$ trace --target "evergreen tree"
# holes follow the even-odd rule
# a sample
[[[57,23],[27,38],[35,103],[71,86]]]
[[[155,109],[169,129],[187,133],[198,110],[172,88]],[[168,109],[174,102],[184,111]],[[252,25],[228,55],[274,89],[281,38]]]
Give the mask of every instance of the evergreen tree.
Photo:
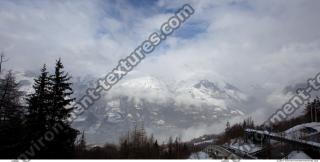
[[[80,138],[78,143],[77,148],[79,152],[85,152],[86,150],[86,143],[85,138],[84,131],[83,131]]]
[[[52,99],[51,104],[51,118],[50,120],[54,123],[63,121],[68,118],[69,113],[74,109],[74,107],[70,107],[72,103],[75,99],[70,96],[74,93],[71,87],[72,83],[70,81],[71,78],[67,72],[66,74],[63,70],[64,67],[61,61],[61,59],[58,59],[56,63],[54,75],[51,75],[50,79],[51,79],[52,86],[51,99]]]
[[[77,143],[76,149],[75,152],[76,150],[75,154],[76,158],[86,158],[87,151],[85,137],[84,131],[83,131],[80,138]]]
[[[126,138],[124,141],[120,143],[120,151],[119,149],[120,154],[120,158],[125,159],[127,159],[129,156],[130,152],[129,143],[128,145],[128,141]]]
[[[37,77],[34,81],[33,89],[34,87],[34,93],[30,94],[27,99],[28,105],[28,111],[27,122],[28,126],[30,129],[31,134],[35,134],[35,132],[39,132],[39,134],[44,133],[42,132],[49,128],[48,120],[50,116],[49,108],[50,104],[50,95],[51,91],[50,87],[51,85],[49,76],[45,65],[44,64],[42,70],[41,68],[41,73],[38,78]]]
[[[71,127],[70,124],[65,120],[69,117],[69,113],[75,108],[71,106],[75,99],[71,97],[73,91],[71,87],[72,83],[70,81],[71,78],[67,72],[66,74],[63,70],[64,67],[60,58],[56,63],[54,74],[50,76],[51,85],[50,100],[49,113],[50,111],[49,121],[49,125],[52,127],[57,124],[63,126],[64,130],[60,132],[52,143],[51,148],[51,152],[54,152],[53,156],[57,156],[62,158],[66,158],[70,156],[74,150],[76,138],[79,132]]]
[[[40,138],[50,129],[50,125],[48,121],[50,117],[51,113],[50,111],[49,113],[49,109],[51,102],[51,82],[49,74],[45,65],[44,64],[41,70],[41,74],[35,79],[34,78],[34,83],[33,87],[34,91],[33,93],[27,96],[28,112],[26,119],[27,119],[26,123],[27,131],[27,137],[25,141],[25,149],[28,149],[28,147],[32,146],[32,141],[35,141]],[[48,150],[43,148],[38,152],[37,152],[34,158],[46,158]],[[47,142],[45,145],[48,146]]]
[[[160,157],[160,148],[158,144],[158,141],[156,140],[153,145],[154,158],[156,159]]]
[[[75,142],[78,131],[72,128],[66,120],[69,114],[73,109],[70,105],[74,99],[70,97],[72,93],[71,83],[68,81],[72,78],[68,74],[63,71],[63,65],[60,59],[56,62],[54,75],[51,75],[51,77],[47,71],[45,64],[41,70],[41,75],[36,79],[33,87],[34,89],[34,93],[30,94],[27,99],[28,103],[28,110],[27,125],[29,129],[29,136],[28,141],[30,142],[37,139],[42,136],[48,131],[50,131],[58,125],[64,129],[60,130],[55,136],[54,139],[46,144],[46,149],[42,149],[35,158],[68,158],[72,156],[74,149]]]
[[[320,118],[320,98],[318,97],[317,97],[311,102],[310,102],[306,105],[305,112],[305,117],[306,121],[313,122],[319,122]]]
[[[81,151],[85,151],[86,149],[86,143],[85,139],[84,130],[81,135],[81,137],[79,143],[79,148]]]
[[[173,140],[171,136],[169,137],[168,146],[168,153],[167,157],[168,159],[172,159],[173,157]]]
[[[227,132],[230,128],[230,122],[228,121],[227,120],[225,132]]]

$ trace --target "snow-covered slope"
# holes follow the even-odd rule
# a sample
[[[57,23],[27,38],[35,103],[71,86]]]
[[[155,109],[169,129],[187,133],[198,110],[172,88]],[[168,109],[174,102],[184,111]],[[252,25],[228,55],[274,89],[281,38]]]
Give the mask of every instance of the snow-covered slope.
[[[173,101],[176,106],[184,107],[184,110],[195,107],[199,108],[209,106],[213,109],[218,111],[227,110],[228,108],[235,107],[235,106],[231,104],[237,104],[237,107],[242,107],[241,102],[246,101],[248,97],[240,91],[229,83],[221,82],[221,80],[219,84],[212,82],[208,80],[201,80],[193,82],[189,81],[182,81],[175,85],[169,85],[158,79],[153,77],[147,76],[149,77],[144,77],[127,80],[115,86],[111,92],[111,96],[127,96],[136,100],[142,99],[158,103],[163,102]],[[242,114],[242,113],[239,109],[235,108],[234,113]]]
[[[226,110],[229,108],[233,107],[232,103],[233,104],[247,100],[247,96],[239,90],[227,83],[215,83],[208,80],[200,80],[199,82],[191,84],[183,84],[177,87],[175,95],[175,99],[176,103],[186,106],[200,107],[204,105],[213,106],[215,110],[219,111]],[[242,112],[237,109],[234,112],[242,115]],[[242,105],[238,104],[238,108]]]

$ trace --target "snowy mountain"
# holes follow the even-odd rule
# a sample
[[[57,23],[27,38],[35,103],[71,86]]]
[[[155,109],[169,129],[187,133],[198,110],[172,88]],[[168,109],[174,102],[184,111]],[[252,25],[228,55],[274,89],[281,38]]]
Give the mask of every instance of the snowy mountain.
[[[219,84],[206,80],[200,80],[199,82],[193,85],[186,84],[186,85],[179,86],[176,91],[176,102],[183,105],[198,107],[204,106],[204,105],[216,107],[214,109],[218,111],[231,109],[231,106],[232,102],[239,103],[243,101],[247,100],[247,96],[245,95],[239,90],[234,87],[230,84],[226,83]],[[240,114],[243,113],[240,111],[236,111],[236,107],[235,111]]]
[[[106,142],[117,142],[120,136],[125,135],[129,129],[138,123],[143,124],[147,131],[156,135],[160,134],[166,138],[170,135],[178,136],[181,135],[182,131],[198,125],[210,125],[214,123],[222,122],[233,117],[245,115],[245,103],[248,97],[236,87],[228,83],[221,81],[214,82],[204,79],[179,81],[174,84],[169,84],[155,77],[148,76],[137,78],[122,80],[116,85],[99,100],[82,115],[74,121],[73,126],[81,131],[85,131],[87,137],[88,143],[97,144],[102,144]],[[74,97],[80,98],[85,93],[86,89],[95,85],[95,78],[90,76],[73,78]],[[32,73],[17,73],[18,80],[23,83],[21,88],[27,92],[31,92],[33,79],[36,75]]]
[[[235,87],[228,83],[222,82],[216,83],[208,80],[190,81],[181,81],[174,85],[170,85],[154,77],[144,77],[131,79],[120,82],[109,92],[91,108],[83,116],[81,120],[76,120],[74,124],[75,127],[86,132],[88,137],[89,142],[95,143],[97,141],[117,141],[120,135],[124,135],[128,129],[133,127],[137,123],[142,123],[146,129],[155,134],[170,132],[174,131],[179,136],[179,130],[183,130],[200,124],[205,125],[209,125],[213,123],[217,123],[233,117],[244,115],[244,106],[247,96]],[[92,121],[90,124],[88,121]]]

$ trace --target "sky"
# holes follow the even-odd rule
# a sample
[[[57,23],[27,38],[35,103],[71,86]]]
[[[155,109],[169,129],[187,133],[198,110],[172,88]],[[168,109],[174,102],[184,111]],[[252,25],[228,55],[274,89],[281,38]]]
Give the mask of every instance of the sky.
[[[272,104],[276,107],[283,103],[285,96],[278,95],[284,87],[305,81],[320,71],[320,23],[319,19],[320,1],[316,0],[183,0],[176,1],[168,0],[74,0],[32,0],[28,1],[18,0],[0,0],[0,50],[5,53],[9,60],[4,66],[8,69],[34,71],[38,71],[43,64],[53,65],[55,60],[61,57],[67,70],[74,76],[90,75],[95,76],[103,76],[112,70],[117,64],[118,60],[127,56],[154,31],[158,31],[162,23],[168,20],[174,13],[178,9],[186,3],[191,5],[195,10],[195,14],[189,19],[126,77],[154,76],[163,80],[172,82],[197,78],[213,80],[224,80],[231,83],[247,93],[258,96],[262,95],[264,101]],[[261,110],[258,114],[265,114]]]

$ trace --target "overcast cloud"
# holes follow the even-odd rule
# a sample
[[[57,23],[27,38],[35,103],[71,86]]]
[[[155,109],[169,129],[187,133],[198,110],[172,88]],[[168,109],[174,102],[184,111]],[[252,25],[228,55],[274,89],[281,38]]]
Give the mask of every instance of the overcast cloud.
[[[247,93],[266,98],[259,98],[260,102],[271,103],[275,108],[285,102],[286,96],[278,95],[285,86],[305,81],[320,71],[320,23],[319,19],[320,1],[316,0],[250,0],[208,0],[180,1],[164,0],[152,1],[78,0],[62,1],[33,0],[29,1],[7,0],[0,0],[0,50],[4,51],[10,59],[9,63],[5,65],[7,69],[22,70],[38,70],[44,63],[53,64],[55,59],[61,57],[67,68],[75,77],[88,74],[96,76],[104,75],[115,67],[119,59],[127,56],[154,31],[158,31],[159,27],[179,8],[187,2],[194,7],[195,13],[176,33],[169,38],[153,53],[138,66],[128,77],[134,77],[150,75],[160,78],[165,81],[173,82],[195,78],[203,78],[213,80],[225,80],[235,85]],[[264,111],[272,112],[266,106],[256,107],[256,115],[264,115]]]

